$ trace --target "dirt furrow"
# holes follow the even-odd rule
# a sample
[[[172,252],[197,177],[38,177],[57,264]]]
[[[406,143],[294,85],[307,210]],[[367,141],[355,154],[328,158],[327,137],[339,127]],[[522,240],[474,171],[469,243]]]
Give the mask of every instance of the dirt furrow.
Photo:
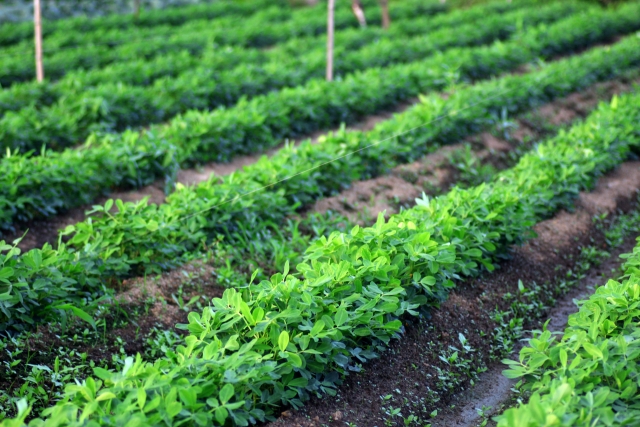
[[[148,196],[150,203],[160,204],[165,202],[166,196],[163,190],[165,181],[159,180],[153,184],[134,190],[114,190],[107,196],[100,197],[93,203],[71,209],[63,214],[47,218],[32,221],[27,224],[16,224],[16,231],[5,236],[3,240],[10,242],[25,235],[18,247],[24,251],[40,247],[46,243],[55,244],[58,238],[58,232],[68,226],[82,221],[87,217],[86,212],[90,210],[93,205],[103,205],[109,199],[120,199],[126,202],[137,202]],[[193,168],[181,169],[178,173],[177,182],[187,185],[194,185],[206,181],[213,175],[225,176],[240,170],[244,167],[255,163],[263,156],[272,157],[284,146],[284,143],[277,147],[255,154],[235,157],[231,162],[225,163],[214,162]],[[419,102],[417,98],[397,105],[394,109],[381,112],[364,118],[359,122],[347,127],[348,130],[354,130],[367,131],[372,129],[376,124],[404,111]],[[328,130],[318,131],[308,136],[296,139],[293,143],[298,144],[305,140],[311,139],[312,143],[317,143],[320,137],[329,133],[337,131],[339,127]]]
[[[589,246],[602,249],[606,246],[603,235],[593,220],[594,216],[606,213],[612,216],[621,211],[626,212],[635,207],[640,187],[640,162],[627,162],[615,171],[600,179],[594,191],[580,194],[573,212],[564,211],[534,227],[537,237],[512,250],[509,258],[500,264],[496,272],[458,283],[448,300],[429,314],[417,319],[405,319],[406,335],[396,342],[375,361],[363,367],[363,372],[347,377],[335,397],[315,398],[298,412],[285,411],[280,419],[269,426],[355,426],[420,425],[438,420],[437,413],[449,415],[442,425],[452,425],[469,419],[455,405],[454,398],[481,381],[479,374],[491,367],[501,369],[496,361],[514,349],[515,343],[508,333],[512,329],[537,327],[536,323],[529,322],[509,327],[509,319],[497,319],[497,313],[506,312],[523,292],[517,284],[521,281],[524,290],[535,289],[539,296],[526,303],[534,305],[534,310],[525,317],[532,320],[535,314],[546,317],[550,314],[545,307],[552,304],[556,295],[565,286],[568,273],[578,267],[582,248]],[[596,277],[603,273],[610,273],[611,265],[604,265],[601,270],[590,270],[590,274]],[[497,390],[489,389],[485,396],[506,388],[505,384]],[[583,281],[582,289],[587,289],[590,281]]]
[[[474,387],[470,388],[464,392],[453,397],[449,407],[440,412],[440,415],[432,420],[432,427],[476,427],[486,419],[501,412],[512,404],[517,394],[512,390],[517,381],[505,377],[501,372],[507,367],[500,363],[492,363],[487,370],[480,375]],[[578,311],[576,301],[585,299],[594,292],[596,287],[605,283],[607,279],[616,277],[624,260],[618,257],[622,254],[631,252],[637,243],[635,234],[626,238],[623,244],[619,246],[599,265],[589,270],[585,276],[568,292],[559,297],[543,318],[548,320],[547,329],[553,332],[562,332],[566,326],[569,315]],[[523,339],[515,344],[513,352],[507,358],[517,358],[518,353],[532,333],[528,332]],[[490,419],[487,426],[494,425]],[[533,322],[530,327],[536,326]],[[543,323],[539,321],[537,325]]]
[[[346,216],[354,222],[365,223],[376,217],[380,212],[386,212],[386,216],[397,213],[401,207],[413,204],[413,200],[424,193],[433,196],[447,191],[454,185],[476,185],[489,178],[498,170],[509,167],[523,150],[527,150],[537,141],[578,119],[583,118],[603,100],[609,100],[613,95],[629,91],[634,83],[640,83],[637,73],[632,79],[619,79],[596,84],[587,90],[577,92],[497,125],[490,130],[470,137],[460,143],[444,146],[415,162],[395,167],[389,174],[366,180],[353,182],[351,187],[334,196],[321,199],[307,209],[306,213],[332,211]]]
[[[231,162],[225,163],[214,162],[203,165],[196,168],[184,169],[179,171],[177,181],[186,185],[193,185],[207,180],[214,174],[220,176],[228,175],[247,166],[257,162],[263,156],[271,157],[275,154],[286,144],[284,143],[276,147],[260,153],[235,157]],[[348,130],[368,131],[374,128],[378,123],[389,119],[395,114],[401,113],[419,102],[419,98],[414,98],[410,100],[400,103],[395,108],[383,111],[376,114],[365,117],[360,121],[345,128]],[[304,137],[298,138],[292,141],[296,145],[302,142],[310,139],[313,144],[317,143],[320,137],[337,131],[341,128],[337,127],[329,130],[318,131]]]

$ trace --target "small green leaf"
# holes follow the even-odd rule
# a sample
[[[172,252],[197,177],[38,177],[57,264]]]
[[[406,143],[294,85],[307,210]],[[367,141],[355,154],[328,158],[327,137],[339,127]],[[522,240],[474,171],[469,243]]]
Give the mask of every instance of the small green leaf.
[[[96,399],[96,401],[101,401],[114,399],[117,396],[112,392],[102,392]]]
[[[14,272],[13,268],[9,267],[5,267],[0,270],[0,280],[5,280],[12,276],[13,276]]]
[[[141,411],[143,409],[145,405],[147,396],[146,392],[144,388],[138,388],[137,393],[138,405]]]
[[[585,342],[582,344],[585,350],[593,357],[598,359],[602,359],[603,358],[603,354],[601,350],[592,344],[587,342]]]
[[[323,330],[325,326],[325,324],[323,320],[318,320],[315,324],[310,332],[311,337],[312,336],[315,336]]]
[[[278,340],[278,344],[280,351],[284,352],[286,349],[289,343],[289,335],[287,331],[285,330],[280,333]]]
[[[214,414],[216,419],[220,425],[225,425],[225,422],[228,416],[228,412],[227,409],[221,406],[215,409]]]
[[[343,308],[342,307],[337,310],[335,317],[335,323],[338,327],[342,325],[348,320],[348,316],[347,311]]]
[[[65,310],[70,310],[74,315],[88,323],[92,326],[95,331],[96,325],[94,319],[87,313],[81,309],[74,306],[70,304],[62,304],[64,305],[53,306],[52,308],[56,309]]]
[[[233,385],[228,383],[222,387],[222,388],[219,393],[219,397],[220,401],[223,405],[227,403],[233,396],[235,391]]]

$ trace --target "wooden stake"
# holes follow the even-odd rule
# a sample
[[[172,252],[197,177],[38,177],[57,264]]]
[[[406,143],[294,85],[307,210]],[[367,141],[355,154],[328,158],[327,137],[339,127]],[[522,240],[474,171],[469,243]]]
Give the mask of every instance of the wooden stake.
[[[328,0],[328,8],[327,31],[327,58],[326,81],[333,81],[333,60],[334,38],[334,18],[335,0]]]
[[[388,0],[380,0],[380,4],[382,12],[382,26],[384,30],[389,29],[390,23],[390,18],[388,4]]]
[[[134,19],[137,20],[138,20],[140,13],[140,0],[134,0]]]
[[[34,0],[34,6],[35,48],[35,55],[36,77],[38,82],[42,82],[44,78],[43,64],[42,55],[42,39],[41,16],[41,9],[40,0]]]

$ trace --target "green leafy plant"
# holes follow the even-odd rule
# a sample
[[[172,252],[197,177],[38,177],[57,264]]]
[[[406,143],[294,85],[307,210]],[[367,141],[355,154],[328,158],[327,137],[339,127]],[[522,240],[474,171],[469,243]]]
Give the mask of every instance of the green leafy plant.
[[[386,219],[381,215],[375,225],[319,238],[306,251],[304,261],[296,267],[297,274],[290,274],[289,265],[269,279],[227,291],[200,312],[190,314],[186,328],[190,334],[183,343],[153,363],[144,363],[141,357],[128,358],[122,371],[94,370],[95,377],[78,384],[69,384],[62,400],[41,414],[58,425],[79,425],[89,420],[97,425],[176,423],[244,425],[268,418],[277,405],[300,406],[310,393],[332,393],[340,378],[360,362],[377,356],[377,350],[400,335],[402,315],[417,314],[418,308],[436,305],[446,297],[455,279],[493,269],[495,258],[529,235],[531,225],[563,206],[568,206],[581,189],[590,188],[600,175],[620,163],[634,146],[640,145],[638,94],[617,98],[600,108],[588,120],[543,143],[522,158],[515,167],[498,175],[492,182],[464,190],[457,188],[442,197],[418,200],[417,206]],[[21,402],[17,419],[5,421],[5,425],[21,425],[28,414],[28,406]],[[450,363],[466,363],[454,349],[443,356]],[[460,336],[461,349],[468,351],[465,336]],[[41,425],[46,421],[35,419],[30,425]]]
[[[528,402],[509,409],[497,418],[499,426],[527,426],[562,425],[588,426],[597,424],[608,425],[618,425],[633,424],[640,415],[637,406],[637,362],[640,346],[637,323],[640,318],[640,279],[638,267],[640,263],[640,244],[634,248],[632,254],[622,255],[628,260],[623,267],[624,272],[619,281],[611,280],[599,287],[587,300],[581,301],[579,311],[569,317],[568,325],[559,341],[546,329],[532,338],[527,346],[520,351],[519,361],[505,360],[509,367],[504,373],[508,378],[521,378],[525,380],[522,389],[532,394]]]
[[[134,27],[123,31],[122,27],[131,27],[131,17],[111,16],[117,30],[109,32],[99,29],[93,33],[82,31],[83,25],[89,25],[86,20],[62,20],[61,28],[47,39],[47,45],[52,49],[70,47],[70,49],[58,49],[45,56],[49,78],[60,78],[68,69],[88,69],[109,64],[122,59],[151,58],[170,52],[185,50],[197,54],[210,47],[213,40],[219,46],[266,47],[296,36],[314,36],[326,32],[326,21],[322,5],[298,10],[279,7],[266,7],[270,2],[258,3],[256,7],[263,6],[261,11],[252,13],[240,20],[234,15],[215,20],[217,25],[212,26],[210,19],[194,19],[186,22],[180,27],[171,26],[138,29]],[[28,40],[2,50],[10,57],[0,64],[0,84],[9,85],[15,82],[33,80],[34,64],[26,59],[25,52],[33,52],[33,42]],[[400,2],[390,10],[395,19],[419,14],[436,14],[447,10],[447,6],[434,1],[421,2],[415,1]],[[335,27],[339,29],[358,26],[347,4],[341,4],[336,8]],[[191,17],[197,17],[198,11],[196,7]],[[71,27],[69,32],[64,30],[65,23]],[[106,40],[112,43],[98,44]],[[269,25],[264,23],[273,23],[278,25]],[[12,24],[3,24],[3,28]]]
[[[33,324],[34,319],[46,320],[46,308],[53,302],[72,303],[88,293],[94,299],[106,291],[102,284],[122,278],[174,268],[212,245],[234,246],[242,242],[266,241],[272,236],[274,225],[280,223],[300,206],[341,188],[353,180],[383,173],[391,166],[414,159],[439,146],[442,141],[455,140],[466,133],[474,132],[492,120],[493,108],[501,112],[505,105],[513,112],[529,108],[533,104],[547,101],[633,67],[640,59],[636,39],[630,38],[610,48],[601,48],[580,56],[555,63],[531,75],[509,77],[460,90],[446,101],[435,95],[424,99],[424,103],[381,125],[371,132],[340,132],[328,138],[320,145],[306,144],[285,149],[269,160],[264,159],[242,172],[223,179],[216,178],[192,188],[181,188],[169,197],[166,204],[109,202],[106,206],[97,206],[92,218],[67,229],[68,242],[56,250],[46,247],[47,255],[60,261],[51,263],[38,287],[30,285],[15,288],[11,284],[24,282],[22,270],[15,268],[6,278],[9,306],[20,303],[17,325],[13,309],[6,308],[5,327],[20,328],[20,324]],[[437,122],[427,130],[409,132],[391,140],[388,136],[464,106],[476,104],[448,120]],[[385,143],[305,173],[313,166],[386,138]],[[14,252],[5,262],[21,266],[29,253],[19,256]],[[291,175],[296,176],[267,191],[261,191],[263,186]],[[59,283],[75,283],[58,297]],[[241,245],[241,251],[262,250],[250,243]],[[495,99],[493,106],[477,102],[492,95]],[[39,277],[40,271],[32,269],[28,277]],[[233,198],[238,194],[252,191],[249,197]],[[283,252],[280,263],[292,253]],[[539,86],[539,80],[547,82],[543,88]],[[71,258],[75,267],[67,266]]]
[[[280,140],[277,135],[266,135],[262,122],[256,123],[248,116],[234,109],[204,115],[199,113],[189,116],[160,132],[148,132],[143,135],[131,132],[92,140],[84,150],[67,150],[60,154],[50,152],[48,161],[42,161],[35,153],[12,154],[12,167],[1,166],[10,173],[3,177],[7,183],[0,186],[5,192],[0,194],[0,227],[9,227],[16,215],[22,220],[49,215],[77,204],[108,190],[111,186],[125,186],[131,183],[148,183],[159,177],[173,175],[178,163],[185,163],[192,159],[218,158],[258,150],[277,144]],[[533,29],[523,37],[536,47],[525,55],[552,54],[571,50],[598,41],[606,40],[614,34],[627,31],[633,23],[628,9],[605,13],[594,22],[589,14],[567,19],[546,28]],[[385,106],[393,97],[380,85],[409,94],[395,82],[402,81],[413,87],[413,77],[425,79],[419,88],[413,90],[436,89],[440,83],[433,75],[440,73],[442,57],[434,58],[433,69],[418,63],[405,66],[410,74],[399,73],[393,80],[387,75],[374,78],[375,70],[360,74],[361,83],[345,82],[345,86],[334,85],[332,90],[341,91],[340,87],[348,89],[344,94],[350,104],[354,96],[352,88],[362,88],[368,100],[374,93]],[[497,72],[526,61],[520,42],[515,42],[468,50],[466,56],[460,51],[451,52],[453,64],[460,62],[471,69],[492,69]],[[438,115],[414,108],[411,114],[400,115],[386,130],[369,133],[373,138],[380,135],[390,136],[409,128],[410,123],[424,124]],[[428,148],[477,130],[493,119],[493,111],[489,115],[476,109],[474,120],[442,134],[430,144]],[[284,104],[307,105],[302,100],[303,91],[283,91]],[[328,153],[314,153],[316,160],[329,159],[332,154],[345,154],[342,145],[331,146],[327,143],[322,146]],[[387,166],[377,159],[366,163],[365,177],[377,174]],[[440,106],[439,114],[447,114],[464,105],[464,100],[456,95],[456,101],[447,103],[452,110]],[[409,147],[421,147],[411,142],[404,149],[394,148],[393,158],[412,156]],[[277,125],[281,129],[289,128],[290,114],[280,113],[273,116],[286,121]],[[310,96],[331,99],[331,91],[309,90]],[[271,115],[276,110],[273,97],[266,97],[264,107]],[[293,150],[300,164],[309,149],[304,145],[299,150]],[[273,182],[272,167],[267,167],[260,181]],[[84,158],[96,147],[100,147],[93,162],[86,162]],[[90,185],[82,186],[82,181],[92,174],[100,178]],[[544,100],[553,95],[551,90],[540,90],[537,99]],[[616,71],[606,68],[592,75],[605,76]],[[402,137],[407,141],[412,141],[418,133],[413,131]],[[504,102],[503,98],[492,94],[491,103]],[[312,126],[319,126],[322,120],[313,114]],[[286,149],[281,156],[292,161],[293,154]],[[141,158],[153,164],[140,166],[137,160]],[[625,61],[631,65],[635,57],[631,52]],[[433,97],[428,97],[430,105],[439,104]],[[518,106],[507,103],[507,108],[517,111]],[[78,171],[79,180],[66,170]],[[292,166],[281,167],[281,171],[292,171]],[[414,153],[422,154],[424,147],[419,150],[412,148]],[[53,194],[41,194],[42,187]],[[223,116],[226,125],[222,127],[219,119]],[[114,182],[119,178],[125,178],[125,183]],[[220,145],[220,140],[229,141],[228,145]],[[237,120],[248,121],[246,125],[240,125]],[[372,108],[369,102],[357,103]],[[530,105],[531,96],[522,104]],[[377,147],[369,152],[379,154]],[[348,133],[350,139],[358,133]],[[238,137],[252,142],[243,143]],[[100,167],[94,166],[98,159]]]
[[[169,77],[179,82],[163,81],[164,90],[171,90],[171,97],[181,97],[181,102],[190,101],[184,92],[190,89],[190,97],[197,97],[199,101],[185,104],[185,111],[201,103],[227,105],[235,101],[244,89],[248,97],[260,93],[270,84],[269,91],[283,86],[293,86],[297,82],[321,75],[325,41],[315,35],[288,39],[266,51],[258,48],[220,47],[214,44],[201,43],[206,47],[198,54],[184,50],[170,51],[167,46],[173,39],[165,40],[162,57],[127,60],[119,58],[118,62],[99,68],[70,71],[68,62],[65,75],[58,81],[16,83],[0,92],[0,117],[8,111],[17,111],[34,103],[38,109],[52,105],[65,96],[65,109],[79,102],[67,102],[79,93],[88,91],[104,98],[103,102],[118,100],[109,97],[109,91],[97,92],[95,86],[110,87],[116,82],[126,86],[147,86],[162,78]],[[428,46],[417,46],[406,50],[390,50],[386,46],[396,37],[425,36],[425,31],[436,32],[447,39],[440,46],[451,45],[451,36],[443,29],[472,23],[481,17],[515,10],[531,5],[527,0],[514,3],[496,2],[480,7],[432,16],[420,14],[416,17],[395,16],[393,27],[388,32],[373,26],[365,28],[346,28],[336,33],[336,58],[335,71],[338,75],[368,66],[382,65],[413,56],[433,49],[431,39],[423,40]],[[105,115],[132,114],[133,109],[121,105],[114,111],[107,110]],[[205,85],[207,76],[223,84],[195,91],[194,86]],[[196,30],[194,37],[206,37],[211,29],[208,19],[205,28]],[[250,73],[253,84],[243,84],[237,79],[247,79]],[[370,46],[361,53],[351,52],[379,42],[380,47]],[[113,34],[128,40],[129,34],[118,31]],[[136,96],[142,96],[146,102],[151,101],[143,90]],[[402,8],[421,8],[416,4],[403,4]],[[478,43],[482,43],[482,29],[477,29]],[[175,113],[175,106],[162,102],[168,107]],[[413,44],[418,45],[421,38],[413,38]],[[104,116],[96,119],[113,123]],[[514,30],[512,26],[498,35]],[[218,94],[228,92],[228,99]],[[456,45],[464,45],[464,39]],[[156,95],[161,86],[156,86]]]

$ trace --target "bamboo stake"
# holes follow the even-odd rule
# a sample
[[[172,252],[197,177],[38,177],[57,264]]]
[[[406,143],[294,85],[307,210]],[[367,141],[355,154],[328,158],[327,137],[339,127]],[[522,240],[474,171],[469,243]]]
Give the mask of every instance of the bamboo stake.
[[[334,18],[335,0],[328,0],[328,8],[327,31],[327,58],[326,81],[333,81],[333,61],[334,39]]]
[[[380,0],[380,2],[382,13],[382,26],[385,30],[389,29],[390,23],[390,18],[388,4],[388,0]]]
[[[40,0],[34,0],[34,25],[35,29],[34,33],[35,41],[35,58],[36,74],[36,78],[38,82],[42,82],[44,78],[43,62],[42,57],[42,39],[41,16],[41,9]]]
[[[134,19],[137,20],[138,20],[140,13],[140,0],[134,0]]]

